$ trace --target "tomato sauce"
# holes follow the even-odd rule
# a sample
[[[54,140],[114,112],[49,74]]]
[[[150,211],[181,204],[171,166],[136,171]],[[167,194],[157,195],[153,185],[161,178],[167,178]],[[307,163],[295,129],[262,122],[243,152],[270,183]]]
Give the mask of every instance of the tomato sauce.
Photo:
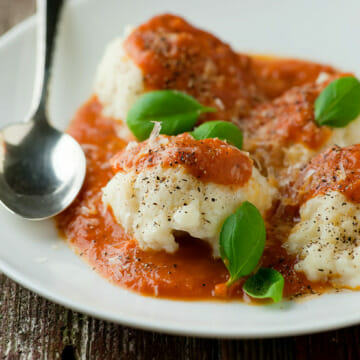
[[[241,281],[226,289],[221,285],[228,280],[228,272],[221,260],[213,258],[210,247],[202,241],[185,236],[176,240],[180,243],[179,251],[171,255],[163,251],[143,251],[137,246],[137,242],[126,234],[120,225],[116,223],[111,211],[105,209],[101,201],[101,190],[114,174],[110,164],[111,158],[125,147],[126,143],[117,136],[118,122],[101,115],[102,107],[95,96],[79,110],[67,131],[83,146],[87,160],[87,175],[81,192],[73,204],[56,218],[57,227],[76,252],[80,256],[97,272],[115,284],[145,295],[179,299],[244,298]],[[272,225],[268,227],[268,238],[265,251],[261,261],[262,266],[271,266],[282,272],[286,280],[284,295],[291,296],[318,291],[324,285],[309,283],[304,276],[293,270],[295,259],[289,256],[281,246],[283,238],[276,229],[280,222],[284,228],[284,216],[274,216],[270,214]]]
[[[158,137],[156,141],[152,140],[143,142],[132,148],[126,151],[121,152],[114,157],[112,161],[113,167],[115,171],[126,172],[133,170],[137,173],[141,171],[145,168],[149,168],[160,164],[164,168],[173,168],[178,166],[182,166],[192,175],[203,182],[211,182],[224,185],[232,185],[241,186],[247,183],[251,176],[253,163],[245,153],[230,145],[229,145],[218,139],[195,140],[190,134],[185,133],[175,137],[165,136]]]
[[[256,78],[258,87],[268,99],[273,99],[281,95],[288,90],[293,87],[315,82],[321,73],[326,73],[330,75],[336,74],[337,72],[333,67],[326,65],[295,59],[289,59],[266,56],[252,56],[252,68]]]

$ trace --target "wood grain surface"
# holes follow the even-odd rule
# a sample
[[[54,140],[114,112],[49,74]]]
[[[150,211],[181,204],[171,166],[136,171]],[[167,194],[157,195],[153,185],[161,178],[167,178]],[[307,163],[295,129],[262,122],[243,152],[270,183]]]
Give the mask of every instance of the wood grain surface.
[[[18,285],[4,275],[0,275],[0,359],[140,359],[151,360],[172,359],[187,360],[191,359],[252,360],[263,360],[348,359],[360,359],[360,327],[354,327],[336,331],[308,336],[275,339],[232,341],[172,336],[133,329],[98,320],[72,311],[50,302]],[[35,0],[0,0],[0,34],[30,15],[35,11]]]

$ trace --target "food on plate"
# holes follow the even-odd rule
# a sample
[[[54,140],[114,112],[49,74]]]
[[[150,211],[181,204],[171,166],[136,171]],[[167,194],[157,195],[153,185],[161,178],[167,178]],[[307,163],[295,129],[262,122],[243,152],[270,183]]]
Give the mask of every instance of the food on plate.
[[[109,205],[118,223],[122,225],[126,231],[135,237],[141,249],[163,250],[173,254],[180,246],[175,240],[174,233],[178,231],[186,232],[195,238],[201,239],[209,243],[215,257],[219,256],[218,238],[222,223],[230,215],[245,201],[249,201],[255,205],[263,215],[270,208],[275,191],[253,165],[252,161],[247,154],[219,139],[195,140],[189,133],[171,137],[159,135],[141,143],[129,143],[127,148],[114,157],[112,163],[116,174],[103,190],[103,200],[105,207]]]
[[[56,218],[58,228],[74,250],[100,274],[115,284],[144,295],[176,299],[242,299],[255,302],[274,301],[343,288],[355,289],[360,286],[359,203],[358,179],[360,154],[360,83],[353,74],[341,72],[331,66],[298,60],[240,54],[211,34],[196,28],[178,16],[166,14],[157,16],[137,27],[128,27],[123,38],[116,39],[108,46],[96,72],[93,96],[79,109],[67,131],[81,143],[87,158],[87,174],[83,188],[75,202]]]
[[[310,280],[330,281],[333,285],[355,288],[360,286],[360,228],[359,224],[360,216],[360,145],[341,148],[336,145],[314,158],[303,171],[298,184],[297,199],[300,205],[300,220],[292,230],[285,245],[289,252],[299,256],[299,262],[295,265],[295,269],[304,272]]]

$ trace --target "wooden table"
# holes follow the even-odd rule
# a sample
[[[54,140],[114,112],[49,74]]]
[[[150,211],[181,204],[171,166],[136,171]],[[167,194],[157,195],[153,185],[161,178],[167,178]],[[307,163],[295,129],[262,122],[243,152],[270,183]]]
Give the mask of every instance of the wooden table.
[[[278,360],[303,359],[360,359],[360,326],[316,335],[275,339],[238,341],[205,339],[164,335],[125,327],[102,321],[74,312],[50,302],[23,288],[0,273],[0,357],[4,359],[74,359],[144,359],[148,360],[169,359],[274,359]],[[0,0],[0,34],[35,11],[35,0]]]

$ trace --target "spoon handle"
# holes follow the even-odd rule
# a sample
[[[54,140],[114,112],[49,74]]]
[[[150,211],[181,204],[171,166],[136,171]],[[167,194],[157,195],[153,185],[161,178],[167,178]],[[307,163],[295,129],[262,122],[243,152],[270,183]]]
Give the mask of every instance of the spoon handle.
[[[64,0],[37,0],[37,65],[35,82],[31,113],[34,120],[38,122],[42,121],[46,121],[46,103],[48,92],[49,83],[52,61],[55,44],[57,26],[62,8],[63,8]]]

